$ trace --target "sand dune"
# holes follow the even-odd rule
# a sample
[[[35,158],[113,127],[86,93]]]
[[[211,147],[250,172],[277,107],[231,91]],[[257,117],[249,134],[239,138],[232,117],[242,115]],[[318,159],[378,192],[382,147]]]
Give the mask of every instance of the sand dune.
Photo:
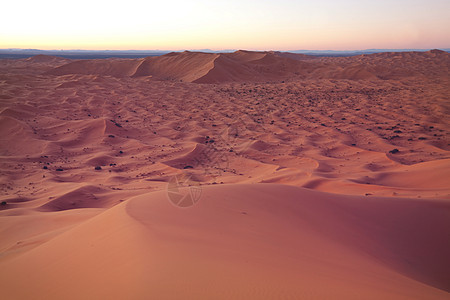
[[[221,54],[194,52],[171,53],[157,57],[149,57],[143,60],[139,59],[133,60],[84,60],[76,61],[49,71],[48,74],[56,75],[77,74],[107,75],[119,77],[128,76],[154,76],[159,79],[201,83],[212,83],[227,82],[288,80],[297,77],[315,79],[321,78],[336,79],[366,80],[371,79],[392,79],[423,75],[424,76],[448,76],[449,68],[449,53],[438,50],[433,50],[428,52],[386,53],[340,58],[320,58],[306,55],[280,52],[255,52],[239,50],[234,53]],[[41,61],[45,58],[35,58]]]
[[[117,77],[130,76],[136,73],[136,70],[143,60],[137,59],[97,59],[95,60],[80,60],[72,62],[54,69],[47,72],[47,74],[52,75],[80,74],[91,75],[107,75]]]
[[[7,299],[285,299],[447,299],[450,291],[449,231],[450,167],[449,78],[450,54],[437,50],[421,53],[387,53],[349,57],[317,57],[277,52],[240,52],[215,54],[192,52],[175,53],[142,59],[71,60],[42,56],[17,60],[0,60],[0,288]],[[177,208],[173,203],[181,199],[183,205],[192,207]]]
[[[205,75],[195,80],[194,82],[199,83],[212,83],[233,81],[250,80],[258,78],[259,76],[258,72],[253,69],[245,64],[246,60],[235,60],[229,56],[221,55],[214,60],[214,64]]]
[[[159,57],[147,58],[140,66],[133,76],[155,76],[162,79],[170,79],[189,82],[192,82],[203,76],[211,69],[215,59],[218,57],[218,54],[200,53],[194,53],[186,51],[182,53],[171,53]]]
[[[374,299],[447,299],[448,293],[440,289],[449,289],[448,272],[449,257],[444,249],[449,249],[450,207],[447,202],[428,200],[373,198],[348,197],[310,191],[292,187],[265,184],[267,185],[229,185],[204,188],[202,200],[191,210],[181,210],[172,206],[163,192],[142,195],[101,214],[11,261],[2,264],[3,295],[37,299],[124,298],[144,299],[149,297],[161,299],[253,299],[295,298]],[[21,289],[20,274],[27,274],[29,289]]]
[[[52,64],[64,62],[68,62],[71,60],[59,57],[46,55],[37,55],[23,60],[27,62],[28,63],[39,63]]]
[[[433,50],[426,52],[419,52],[379,53],[368,55],[364,55],[347,58],[324,59],[325,61],[335,63],[344,68],[350,63],[358,63],[366,68],[369,68],[371,73],[382,79],[397,79],[416,76],[437,77],[435,76],[448,77],[448,76],[450,70],[449,53],[439,50]]]
[[[308,69],[312,69],[310,65],[288,58],[282,57],[270,52],[266,53],[244,54],[236,52],[231,54],[224,54],[215,60],[214,68],[209,71],[209,73],[194,82],[201,83],[240,82],[245,82],[258,81],[262,82],[279,80],[291,77],[296,73],[304,72]]]

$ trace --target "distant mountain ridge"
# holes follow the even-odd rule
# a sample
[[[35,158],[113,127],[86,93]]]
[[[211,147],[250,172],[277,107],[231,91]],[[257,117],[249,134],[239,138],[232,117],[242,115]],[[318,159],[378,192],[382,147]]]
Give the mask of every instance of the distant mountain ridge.
[[[45,55],[56,56],[72,59],[96,59],[117,57],[120,58],[142,58],[150,56],[158,56],[173,52],[172,50],[85,50],[81,49],[67,50],[51,50],[29,49],[18,49],[13,48],[9,49],[0,49],[0,59],[3,58],[15,59],[26,58],[41,54]],[[290,50],[286,52],[293,53],[317,56],[351,56],[365,54],[370,54],[386,52],[409,52],[413,51],[418,52],[425,52],[433,49],[367,49],[365,50]],[[218,53],[231,53],[237,51],[237,49],[216,50],[206,49],[197,49],[195,50],[186,50],[193,52]],[[446,52],[450,52],[450,48],[439,49]],[[177,52],[185,51],[183,50]]]

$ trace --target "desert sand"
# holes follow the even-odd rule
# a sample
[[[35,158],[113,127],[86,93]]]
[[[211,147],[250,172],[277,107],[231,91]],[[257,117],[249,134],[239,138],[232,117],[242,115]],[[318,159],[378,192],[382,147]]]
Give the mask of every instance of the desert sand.
[[[0,60],[0,290],[3,299],[450,299],[450,286],[450,54],[442,51],[387,53],[346,57],[319,57],[279,52],[240,51],[232,53],[181,52],[139,59],[72,60],[42,55],[20,60]]]

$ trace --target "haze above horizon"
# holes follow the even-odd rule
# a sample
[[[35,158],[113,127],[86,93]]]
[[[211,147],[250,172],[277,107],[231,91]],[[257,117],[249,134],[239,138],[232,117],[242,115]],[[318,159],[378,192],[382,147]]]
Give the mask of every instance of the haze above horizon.
[[[28,0],[21,2],[11,2],[3,4],[4,14],[0,20],[0,48],[28,48],[48,50],[58,49],[121,50],[163,49],[168,50],[191,49],[213,49],[284,50],[306,49],[325,50],[391,49],[410,48],[416,49],[437,48],[450,48],[450,19],[448,15],[450,2],[445,0],[420,1],[416,0],[381,1],[353,0],[338,1],[325,0],[312,3],[305,1],[232,0],[228,1],[177,1],[166,2],[129,0],[124,5],[117,1],[94,1],[81,0],[76,3],[45,0],[37,2]]]

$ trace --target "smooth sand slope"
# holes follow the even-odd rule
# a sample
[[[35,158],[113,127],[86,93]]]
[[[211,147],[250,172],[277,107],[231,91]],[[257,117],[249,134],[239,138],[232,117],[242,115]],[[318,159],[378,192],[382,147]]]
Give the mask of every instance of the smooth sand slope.
[[[2,264],[2,294],[12,297],[42,299],[116,298],[151,299],[376,299],[448,299],[448,293],[440,289],[449,289],[448,271],[450,240],[450,207],[447,201],[356,197],[340,196],[280,185],[229,185],[204,187],[202,198],[194,208],[184,210],[175,207],[168,201],[164,191],[141,195],[113,208],[18,257]]]
[[[450,193],[449,54],[436,50],[427,52],[391,53],[334,58],[324,58],[286,53],[240,51],[224,54],[185,52],[141,59],[69,60],[44,55],[22,60],[0,60],[0,289],[7,299],[415,299],[448,299],[450,293]]]

